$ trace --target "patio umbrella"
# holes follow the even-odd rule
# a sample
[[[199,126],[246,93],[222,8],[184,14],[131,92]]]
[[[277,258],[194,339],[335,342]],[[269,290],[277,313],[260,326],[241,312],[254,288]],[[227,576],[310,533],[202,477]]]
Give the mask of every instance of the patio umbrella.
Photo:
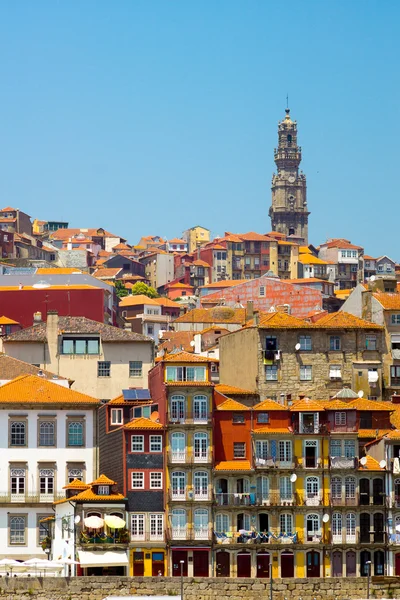
[[[79,562],[74,560],[70,558],[66,558],[66,557],[64,558],[58,559],[54,562],[61,564],[59,565],[76,565],[80,564]]]
[[[84,526],[90,529],[99,529],[103,527],[104,525],[104,520],[97,516],[93,515],[84,519]]]
[[[25,569],[24,563],[9,558],[5,558],[0,560],[0,567],[6,570],[14,571],[18,569],[20,571]]]
[[[120,529],[125,527],[126,525],[125,521],[121,518],[117,516],[113,515],[107,515],[104,520],[107,526],[112,529]]]

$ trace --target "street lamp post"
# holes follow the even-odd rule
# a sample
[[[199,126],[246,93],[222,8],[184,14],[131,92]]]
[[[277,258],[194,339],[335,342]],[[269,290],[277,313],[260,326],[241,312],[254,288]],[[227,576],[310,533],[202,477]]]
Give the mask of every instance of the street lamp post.
[[[273,600],[273,587],[272,568],[272,553],[271,553],[269,566],[270,584],[270,600]]]
[[[367,569],[368,569],[367,576],[367,599],[369,600],[370,596],[370,585],[371,567],[371,561],[366,561]]]
[[[183,600],[183,570],[184,562],[182,559],[180,562],[180,578],[181,596],[181,600]]]

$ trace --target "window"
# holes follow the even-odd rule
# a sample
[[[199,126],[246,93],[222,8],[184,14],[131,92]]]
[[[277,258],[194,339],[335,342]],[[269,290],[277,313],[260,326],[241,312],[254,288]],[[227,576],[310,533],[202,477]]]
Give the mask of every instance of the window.
[[[310,541],[316,536],[320,535],[319,514],[310,514],[306,516],[306,519],[307,540]]]
[[[175,533],[180,532],[185,533],[186,528],[187,524],[187,517],[186,510],[182,509],[172,509],[172,516],[171,520],[172,528]]]
[[[202,366],[196,367],[177,367],[167,366],[166,371],[166,381],[206,381],[206,367]]]
[[[194,473],[194,495],[195,499],[208,499],[208,473],[205,471],[198,471]]]
[[[265,348],[266,352],[273,352],[277,351],[278,347],[277,338],[276,336],[266,336],[265,344]]]
[[[331,491],[332,499],[341,499],[342,497],[342,481],[340,477],[332,477],[331,480]]]
[[[174,471],[171,476],[172,484],[172,497],[176,499],[185,497],[186,479],[185,473],[181,471]]]
[[[355,440],[345,440],[344,443],[344,454],[346,458],[354,458],[355,456]]]
[[[280,477],[279,482],[280,496],[281,500],[290,500],[292,499],[293,491],[292,483],[289,476],[282,476],[284,477]]]
[[[78,338],[68,337],[62,339],[62,354],[90,354],[95,355],[100,353],[99,346],[100,348],[100,342],[98,338]]]
[[[9,529],[10,533],[9,535],[10,545],[22,545],[26,544],[26,516],[15,516],[9,515]]]
[[[208,417],[208,398],[205,396],[194,396],[193,401],[193,416],[195,421],[207,421]]]
[[[394,325],[400,325],[400,314],[392,314],[391,317],[391,324]]]
[[[132,489],[144,489],[144,473],[142,472],[132,472],[131,475],[131,484]]]
[[[257,415],[257,422],[266,424],[269,423],[269,413],[267,412],[258,412]]]
[[[340,336],[330,336],[329,347],[330,351],[339,351],[341,348],[341,340]]]
[[[123,409],[120,408],[116,409],[112,408],[114,409],[111,409],[111,425],[119,425],[123,424]]]
[[[68,483],[70,483],[76,479],[83,481],[83,469],[81,468],[70,468],[68,471]]]
[[[67,426],[67,434],[68,438],[67,443],[68,446],[84,446],[84,425],[83,421],[68,421]]]
[[[341,426],[346,425],[346,412],[342,411],[344,412],[335,412],[335,425]]]
[[[150,472],[150,489],[162,489],[163,485],[162,474],[162,472]]]
[[[171,402],[170,417],[171,421],[183,421],[185,418],[185,396],[171,396]]]
[[[54,421],[39,421],[39,446],[43,447],[48,446],[55,446],[55,425]]]
[[[341,457],[342,455],[342,451],[341,449],[342,445],[341,440],[337,440],[335,439],[330,441],[330,451],[331,457]]]
[[[142,361],[129,361],[129,377],[142,377]]]
[[[342,514],[340,513],[333,513],[332,518],[332,532],[333,536],[338,537],[336,538],[342,537]]]
[[[51,515],[45,514],[39,514],[41,515],[37,515],[37,545],[40,546],[46,537],[49,535],[48,524],[47,522],[41,523],[41,519],[42,520],[50,516]]]
[[[132,514],[131,517],[131,531],[132,537],[145,539],[144,538],[144,527],[145,523],[143,514]]]
[[[265,286],[260,286],[259,289],[259,297],[265,297]]]
[[[98,488],[98,494],[104,496],[110,495],[110,486],[106,485],[99,485]]]
[[[150,539],[163,539],[164,535],[164,518],[163,514],[150,514]],[[154,552],[153,554],[153,560],[154,558]]]
[[[346,499],[353,499],[355,498],[356,486],[356,479],[353,477],[346,477],[345,480],[345,495]]]
[[[366,335],[366,349],[369,350],[376,350],[377,348],[377,337],[374,335]]]
[[[312,379],[312,366],[310,365],[301,365],[300,368],[300,380],[303,381],[311,381]]]
[[[147,324],[147,335],[151,336],[154,335],[154,325],[150,324]]]
[[[266,440],[256,440],[256,458],[258,459],[262,459],[266,460],[268,457],[268,441]]]
[[[11,468],[10,474],[11,478],[11,495],[25,495],[25,475],[26,477],[25,469],[21,468]]]
[[[372,418],[372,412],[368,411],[362,411],[360,414],[359,428],[362,429],[372,429],[373,425]]]
[[[352,541],[348,539],[350,538],[354,538],[355,540],[356,530],[356,516],[354,513],[350,513],[346,515],[346,540],[347,542]]]
[[[245,419],[244,414],[240,413],[233,413],[232,422],[235,424],[243,424],[245,423]]]
[[[246,444],[243,442],[234,442],[233,444],[234,454],[234,458],[246,458]]]
[[[216,532],[221,533],[225,533],[230,531],[229,520],[229,515],[224,513],[217,513],[215,519],[215,528]]]
[[[279,441],[278,444],[278,459],[283,462],[291,462],[292,460],[292,448],[291,441],[287,440],[285,441]]]
[[[27,446],[27,434],[26,436],[27,425],[25,421],[10,421],[10,446]]]
[[[341,365],[336,365],[331,364],[330,366],[329,364],[329,375],[330,379],[341,379],[342,377],[341,369],[342,371]]]
[[[144,452],[144,436],[142,435],[132,435],[131,440],[131,452]]]
[[[390,367],[391,381],[391,385],[400,385],[400,366],[393,365]]]
[[[111,362],[109,361],[98,361],[98,377],[110,377],[111,373]]]
[[[265,368],[266,381],[277,381],[278,377],[278,369],[277,365],[266,365]]]
[[[300,350],[305,351],[311,351],[312,349],[312,343],[311,336],[302,335],[299,337],[300,349]]]
[[[317,477],[308,477],[306,480],[306,488],[307,498],[314,498],[318,496],[319,492],[319,481]]]
[[[40,495],[52,495],[54,492],[54,469],[39,469],[39,477]]]
[[[293,533],[293,526],[292,515],[288,513],[282,513],[279,520],[280,522],[280,531],[281,535],[292,535]]]
[[[162,436],[160,435],[151,435],[150,438],[149,450],[154,453],[158,453],[162,452]]]

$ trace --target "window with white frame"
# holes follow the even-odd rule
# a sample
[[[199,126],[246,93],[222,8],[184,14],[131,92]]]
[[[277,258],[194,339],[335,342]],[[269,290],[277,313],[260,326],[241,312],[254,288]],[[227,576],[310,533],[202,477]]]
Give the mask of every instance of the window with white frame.
[[[163,481],[162,472],[150,472],[150,489],[162,489],[163,485]]]
[[[319,493],[319,481],[318,477],[308,477],[306,480],[306,488],[307,498],[313,498],[318,497]]]
[[[196,462],[199,462],[207,459],[208,455],[208,434],[205,432],[196,432],[193,437],[194,445],[194,458]]]
[[[340,426],[345,426],[346,424],[346,412],[344,411],[339,411],[335,412],[335,425]]]
[[[335,539],[341,541],[342,535],[342,514],[338,512],[334,512],[332,516],[332,534]]]
[[[24,515],[9,515],[9,539],[10,545],[26,545],[26,523],[27,517]]]
[[[163,540],[164,536],[164,515],[160,513],[158,514],[150,514],[150,540]]]
[[[68,483],[70,483],[76,479],[82,481],[83,481],[83,478],[84,472],[83,468],[69,468],[68,471]]]
[[[39,446],[44,447],[51,446],[55,445],[55,421],[39,421]]]
[[[300,368],[300,380],[303,381],[311,381],[312,379],[312,366],[310,365],[301,365]]]
[[[340,351],[341,347],[341,340],[340,336],[331,335],[329,341],[329,347],[330,351]]]
[[[246,458],[246,446],[245,442],[234,442],[233,445],[233,450],[234,450],[233,454],[234,458]]]
[[[332,477],[331,480],[331,493],[332,499],[341,499],[342,497],[342,479],[339,477]]]
[[[355,541],[356,531],[356,515],[353,513],[348,513],[346,516],[346,541],[349,542],[353,542]]]
[[[150,438],[150,445],[149,443],[150,452],[154,453],[158,453],[162,452],[162,436],[160,435],[151,435]]]
[[[55,475],[54,469],[39,469],[39,477],[40,493],[41,495],[52,494],[54,493],[54,473]]]
[[[377,348],[377,336],[375,335],[366,335],[366,349],[375,351]]]
[[[265,367],[265,371],[266,381],[277,381],[278,377],[278,366],[276,365],[266,365]]]
[[[345,478],[345,494],[346,500],[355,498],[356,490],[356,481],[355,477],[350,477],[350,476]]]
[[[342,455],[342,441],[338,439],[331,439],[330,442],[330,453],[332,458],[337,457],[341,457]]]
[[[19,420],[17,421],[10,421],[10,446],[14,447],[15,446],[27,446],[27,422]]]
[[[225,513],[217,513],[215,519],[215,529],[217,533],[225,533],[230,531],[230,515],[229,515]]]
[[[142,377],[142,369],[143,365],[142,361],[129,361],[129,377]]]
[[[196,395],[193,399],[193,416],[196,421],[206,421],[208,417],[208,400],[207,396],[201,395]]]
[[[68,421],[67,426],[67,444],[69,447],[84,446],[84,421],[80,420],[81,421]]]
[[[11,495],[21,495],[25,494],[26,478],[26,472],[24,468],[11,468],[10,474],[11,478]]]
[[[330,379],[341,379],[342,377],[342,369],[341,365],[337,364],[330,364],[329,367],[329,375]]]
[[[355,440],[345,440],[344,443],[344,456],[347,458],[353,458],[355,457],[356,445]]]
[[[131,517],[131,531],[132,537],[136,538],[137,539],[144,539],[145,531],[145,523],[144,514],[132,514]]]
[[[99,485],[98,488],[98,495],[105,496],[110,495],[110,486],[108,485]]]
[[[264,460],[268,458],[268,441],[266,440],[256,440],[256,459],[264,459]]]
[[[299,340],[300,346],[300,350],[305,351],[311,351],[312,349],[312,341],[311,336],[307,335],[300,335]]]
[[[316,536],[320,536],[320,524],[319,515],[317,514],[308,514],[306,517],[307,540],[310,541]]]
[[[119,425],[123,424],[123,409],[121,408],[114,408],[112,409],[111,410],[111,425]]]
[[[194,497],[198,499],[203,499],[208,498],[208,487],[209,479],[207,471],[198,471],[194,473]]]
[[[394,325],[400,325],[400,314],[398,313],[396,314],[392,314],[391,317],[391,324]]]
[[[144,450],[144,436],[142,435],[132,435],[131,438],[131,451],[134,453],[143,452]]]
[[[289,476],[283,476],[279,478],[280,499],[285,501],[289,501],[292,499],[293,493],[293,486]]]
[[[131,475],[131,485],[132,489],[144,489],[144,473],[142,472],[132,472]]]
[[[173,421],[179,421],[185,419],[185,397],[176,395],[171,397],[170,412],[170,419]]]
[[[283,535],[292,535],[293,533],[293,518],[291,514],[289,513],[281,513],[279,518],[280,526],[280,534]]]
[[[292,444],[290,440],[282,440],[278,442],[278,457],[279,461],[286,462],[291,462],[292,460]]]
[[[174,471],[171,476],[172,486],[172,498],[185,498],[186,481],[186,477],[185,472],[181,471]]]

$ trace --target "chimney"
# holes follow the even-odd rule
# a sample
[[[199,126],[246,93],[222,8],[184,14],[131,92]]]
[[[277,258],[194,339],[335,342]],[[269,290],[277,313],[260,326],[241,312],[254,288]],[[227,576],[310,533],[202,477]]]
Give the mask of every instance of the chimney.
[[[41,323],[42,323],[42,313],[39,311],[38,311],[34,313],[33,318],[33,326],[37,325]]]
[[[370,290],[363,290],[362,293],[362,308],[361,317],[366,320],[372,322],[372,293],[374,293]]]
[[[400,404],[400,393],[399,395],[397,394],[393,394],[391,398],[392,403],[395,404]]]
[[[254,316],[254,325],[258,327],[259,325],[259,311],[257,310],[253,312]]]
[[[253,301],[247,301],[246,319],[249,320],[253,319],[254,315],[254,305]]]

